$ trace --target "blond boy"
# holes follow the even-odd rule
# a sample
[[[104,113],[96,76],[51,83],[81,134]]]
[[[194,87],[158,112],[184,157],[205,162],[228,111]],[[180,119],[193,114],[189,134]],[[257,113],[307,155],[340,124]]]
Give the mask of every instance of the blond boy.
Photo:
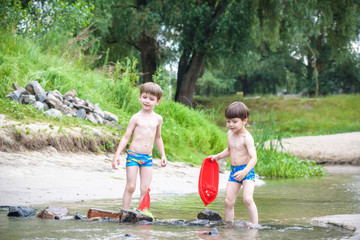
[[[257,156],[252,135],[245,129],[245,125],[247,122],[250,114],[249,110],[243,102],[234,102],[229,105],[225,111],[225,115],[227,123],[227,127],[230,129],[227,133],[228,147],[220,153],[210,156],[212,160],[219,160],[228,157],[231,159],[231,173],[226,187],[225,206],[225,221],[234,221],[234,207],[237,196],[240,191],[242,185],[243,187],[243,203],[247,206],[249,215],[252,223],[258,224],[258,213],[256,205],[253,199],[253,196],[255,184],[255,175],[254,168],[257,162]]]
[[[159,104],[162,96],[162,90],[159,85],[152,82],[148,82],[140,86],[140,93],[139,98],[142,108],[140,111],[132,116],[128,124],[126,131],[119,144],[112,161],[112,168],[115,170],[120,163],[120,155],[127,145],[131,137],[133,137],[127,153],[126,172],[126,185],[123,196],[123,209],[130,209],[132,197],[136,187],[136,182],[138,171],[140,172],[140,201],[142,200],[151,184],[153,172],[152,153],[154,141],[161,155],[161,166],[164,167],[167,165],[167,160],[165,154],[163,141],[161,135],[161,128],[163,121],[162,117],[153,111],[154,107]]]

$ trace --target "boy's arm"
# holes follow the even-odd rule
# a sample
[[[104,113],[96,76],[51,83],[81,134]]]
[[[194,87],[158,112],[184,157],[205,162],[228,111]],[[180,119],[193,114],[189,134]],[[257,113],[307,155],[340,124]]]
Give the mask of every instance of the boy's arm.
[[[216,160],[215,161],[226,158],[230,156],[230,147],[228,143],[228,147],[221,152],[215,155],[208,156],[211,158],[212,161]],[[229,131],[227,135],[228,135],[229,138]],[[229,140],[228,141],[229,143]]]
[[[215,155],[208,156],[212,158],[211,159],[213,162],[214,160],[216,161],[221,159],[226,158],[230,156],[230,152],[229,147],[225,149],[221,152]]]
[[[113,169],[117,169],[117,165],[118,167],[120,164],[120,153],[123,151],[130,139],[134,129],[136,125],[136,122],[134,117],[132,117],[129,122],[127,129],[121,140],[115,153],[112,162],[112,167]]]
[[[162,117],[160,117],[159,124],[156,130],[155,141],[155,143],[158,149],[161,156],[161,166],[164,167],[167,165],[167,161],[165,153],[163,141],[161,135],[161,128],[163,121]]]
[[[244,170],[246,169],[247,170],[247,174],[252,168],[254,168],[257,162],[257,156],[253,137],[249,134],[245,139],[245,144],[247,148],[250,159],[249,163],[248,163],[246,168]]]

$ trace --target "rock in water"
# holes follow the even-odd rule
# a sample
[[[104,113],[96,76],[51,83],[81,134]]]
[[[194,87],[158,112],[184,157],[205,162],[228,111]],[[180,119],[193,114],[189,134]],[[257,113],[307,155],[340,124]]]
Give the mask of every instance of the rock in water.
[[[147,221],[152,222],[153,220],[154,219],[149,216],[140,212],[131,210],[126,210],[122,209],[121,211],[120,209],[120,222],[125,223],[137,223],[141,221]]]
[[[69,213],[68,209],[66,208],[57,207],[53,206],[50,206],[46,208],[37,215],[39,218],[48,219],[60,219],[63,217],[67,216]]]
[[[216,228],[214,228],[209,232],[204,233],[202,234],[214,236],[219,236],[220,234]]]
[[[217,212],[210,209],[205,209],[201,211],[197,216],[198,219],[206,219],[210,221],[221,221],[223,220],[221,216]]]
[[[34,209],[29,207],[23,207],[15,206],[11,206],[7,215],[7,216],[12,217],[30,217],[35,215],[36,213]]]

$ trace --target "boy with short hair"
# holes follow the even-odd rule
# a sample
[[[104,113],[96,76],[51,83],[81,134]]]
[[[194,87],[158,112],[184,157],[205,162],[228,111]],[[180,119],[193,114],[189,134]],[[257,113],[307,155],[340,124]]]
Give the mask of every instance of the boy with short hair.
[[[219,160],[228,157],[231,159],[231,173],[226,187],[225,206],[225,221],[234,221],[234,207],[237,196],[240,191],[242,185],[243,187],[243,200],[248,209],[249,216],[253,224],[258,224],[258,213],[256,205],[253,199],[253,196],[255,184],[255,175],[254,168],[257,162],[256,150],[254,144],[254,140],[251,134],[245,129],[245,125],[247,122],[250,114],[249,110],[245,104],[241,102],[234,102],[228,106],[225,111],[225,115],[227,123],[227,127],[231,130],[227,131],[228,146],[223,152],[210,156],[212,160]]]
[[[162,96],[162,90],[160,86],[152,82],[148,82],[140,86],[140,93],[139,98],[142,108],[140,111],[132,116],[128,124],[126,131],[119,144],[112,161],[112,168],[117,170],[117,167],[120,163],[120,155],[133,135],[133,138],[128,150],[126,166],[126,185],[123,196],[123,209],[130,209],[132,196],[136,187],[137,174],[140,169],[140,189],[141,193],[140,198],[140,203],[151,184],[153,171],[152,154],[154,140],[161,156],[161,166],[164,167],[167,165],[167,160],[165,154],[163,141],[161,135],[161,128],[163,121],[162,117],[153,111],[154,107],[159,104]]]

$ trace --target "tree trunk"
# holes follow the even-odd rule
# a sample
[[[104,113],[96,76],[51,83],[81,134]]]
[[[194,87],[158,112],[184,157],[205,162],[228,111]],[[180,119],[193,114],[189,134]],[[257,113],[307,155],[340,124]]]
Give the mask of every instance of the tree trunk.
[[[178,74],[177,87],[175,97],[175,101],[179,102],[187,106],[192,107],[192,103],[195,86],[196,82],[199,77],[199,75],[203,66],[204,59],[204,55],[199,53],[195,53],[191,54],[190,62],[187,62],[188,56],[186,53],[183,53],[182,57],[180,58],[178,70]]]
[[[190,37],[189,46],[193,46],[184,49],[180,58],[178,69],[177,90],[176,88],[175,101],[176,101],[188,106],[192,107],[192,103],[195,85],[197,80],[203,73],[205,69],[204,66],[204,59],[209,50],[208,48],[203,48],[205,44],[211,41],[217,29],[216,22],[225,11],[226,7],[232,2],[228,0],[223,0],[219,1],[209,1],[204,5],[208,4],[213,10],[212,14],[208,16],[209,18],[205,19],[205,24],[199,25],[195,28],[203,28],[203,36],[204,40],[201,42],[194,42],[194,36]],[[196,51],[194,46],[196,45],[201,46],[196,48],[201,50]],[[203,4],[201,1],[197,1],[199,6]]]
[[[139,48],[141,55],[141,60],[143,76],[143,82],[151,82],[153,81],[152,76],[155,74],[157,65],[156,56],[156,40],[152,37],[146,36],[145,32],[140,37],[139,44]]]
[[[313,67],[314,71],[315,82],[316,86],[315,91],[315,96],[318,97],[319,86],[318,83],[318,76],[317,63],[316,65],[317,58],[315,53],[308,42],[306,42],[307,45],[309,49],[312,54],[313,57],[312,62]]]
[[[247,74],[242,74],[244,75],[241,75],[237,77],[236,78],[237,81],[241,83],[242,87],[243,96],[245,96],[249,94],[250,93],[250,89],[247,77]]]

